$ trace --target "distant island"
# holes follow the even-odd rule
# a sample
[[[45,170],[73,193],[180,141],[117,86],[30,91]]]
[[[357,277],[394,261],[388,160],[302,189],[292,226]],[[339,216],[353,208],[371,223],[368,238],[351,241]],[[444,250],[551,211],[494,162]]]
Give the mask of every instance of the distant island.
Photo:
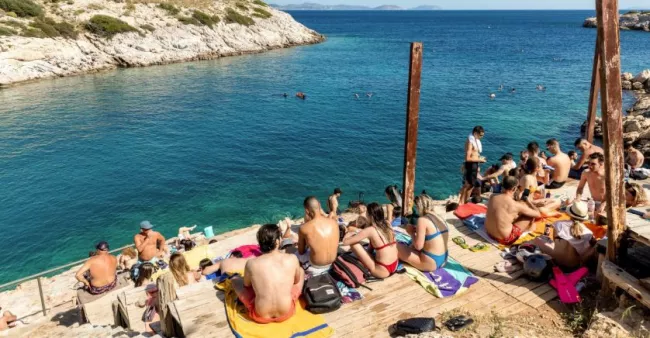
[[[438,6],[424,5],[413,8],[405,8],[395,5],[385,5],[374,7],[355,5],[324,5],[316,3],[305,3],[301,4],[290,4],[286,5],[270,4],[270,6],[280,10],[339,10],[343,11],[366,10],[388,11],[395,10],[418,10],[422,11],[431,10],[441,10],[442,8]]]

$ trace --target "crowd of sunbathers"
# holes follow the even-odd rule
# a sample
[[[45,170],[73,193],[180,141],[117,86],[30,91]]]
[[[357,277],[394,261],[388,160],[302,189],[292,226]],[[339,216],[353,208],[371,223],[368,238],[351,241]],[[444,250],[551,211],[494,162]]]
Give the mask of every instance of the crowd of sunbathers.
[[[554,223],[556,236],[554,240],[544,236],[537,238],[534,243],[545,253],[549,255],[557,262],[566,266],[576,266],[587,259],[592,254],[595,243],[590,230],[582,223],[589,220],[595,224],[606,224],[605,209],[605,161],[603,149],[581,138],[577,139],[574,144],[581,154],[579,158],[575,151],[564,153],[557,139],[546,140],[546,148],[551,155],[547,156],[540,148],[537,142],[530,142],[520,154],[520,163],[515,163],[512,153],[506,153],[500,159],[500,164],[492,166],[481,175],[479,167],[488,161],[481,154],[483,150],[481,141],[486,131],[480,126],[476,126],[465,142],[464,182],[460,193],[459,206],[470,201],[481,204],[481,193],[490,189],[493,193],[487,203],[485,226],[488,235],[503,245],[509,246],[516,242],[523,233],[534,230],[534,220],[556,213],[562,207],[573,221]],[[626,182],[625,186],[627,207],[646,206],[648,202],[643,187],[636,183]],[[624,145],[626,172],[641,168],[644,163],[644,155],[629,143]],[[562,188],[570,178],[579,180],[575,195],[562,198],[551,198],[553,190]],[[589,188],[591,198],[584,202],[582,197],[586,184]]]

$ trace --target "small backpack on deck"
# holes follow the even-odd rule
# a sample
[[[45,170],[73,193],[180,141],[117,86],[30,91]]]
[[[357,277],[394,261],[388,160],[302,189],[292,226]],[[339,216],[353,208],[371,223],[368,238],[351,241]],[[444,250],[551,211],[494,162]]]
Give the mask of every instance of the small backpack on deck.
[[[335,282],[330,275],[326,273],[312,277],[305,281],[303,288],[303,296],[306,302],[306,309],[312,313],[317,314],[321,314],[334,311],[340,308],[342,302],[340,292]]]
[[[372,290],[363,284],[368,280],[373,278],[369,270],[354,256],[350,252],[339,255],[333,264],[331,271],[334,278],[342,282],[349,287],[357,288],[362,286],[370,290]]]

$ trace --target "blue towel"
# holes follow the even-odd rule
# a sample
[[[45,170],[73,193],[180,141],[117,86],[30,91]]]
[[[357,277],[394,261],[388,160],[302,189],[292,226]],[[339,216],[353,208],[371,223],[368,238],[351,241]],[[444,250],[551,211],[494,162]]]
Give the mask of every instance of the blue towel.
[[[471,216],[463,221],[464,224],[469,228],[475,231],[479,229],[480,229],[484,228],[486,216],[485,214],[477,214],[472,216]]]

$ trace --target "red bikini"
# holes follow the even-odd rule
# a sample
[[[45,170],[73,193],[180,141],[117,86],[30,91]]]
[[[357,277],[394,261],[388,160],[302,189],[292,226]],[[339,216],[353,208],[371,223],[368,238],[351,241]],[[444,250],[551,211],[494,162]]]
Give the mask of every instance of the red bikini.
[[[388,271],[390,275],[394,274],[396,272],[399,261],[399,259],[396,260],[396,261],[392,263],[387,265],[376,260],[376,264],[382,266]],[[383,246],[376,248],[373,245],[373,249],[376,251],[380,250],[393,245],[396,245],[396,241],[395,241],[388,243],[383,245]],[[380,234],[380,239],[381,237],[383,242],[383,239]],[[377,229],[378,233],[379,235],[379,231]]]

